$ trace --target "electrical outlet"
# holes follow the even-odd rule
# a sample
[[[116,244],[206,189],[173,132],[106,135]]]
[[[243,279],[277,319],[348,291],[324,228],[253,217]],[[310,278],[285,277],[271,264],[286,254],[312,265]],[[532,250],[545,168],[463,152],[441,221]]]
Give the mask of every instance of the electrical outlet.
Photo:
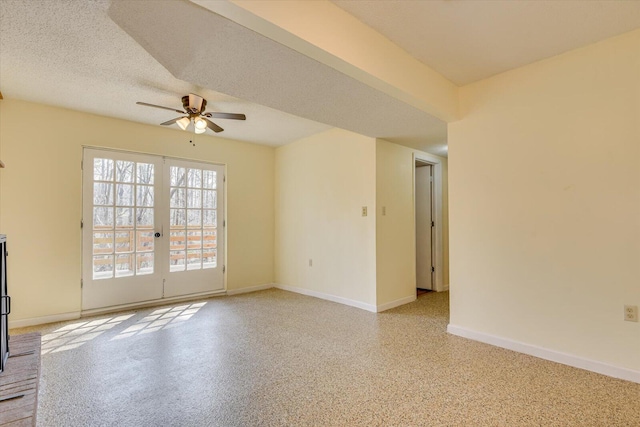
[[[313,262],[312,259],[309,259],[309,267],[312,267],[313,266]]]
[[[625,305],[624,308],[624,320],[627,321],[634,322],[638,322],[638,306]]]
[[[364,206],[362,208],[362,216],[365,217],[367,216],[367,208],[368,207]]]

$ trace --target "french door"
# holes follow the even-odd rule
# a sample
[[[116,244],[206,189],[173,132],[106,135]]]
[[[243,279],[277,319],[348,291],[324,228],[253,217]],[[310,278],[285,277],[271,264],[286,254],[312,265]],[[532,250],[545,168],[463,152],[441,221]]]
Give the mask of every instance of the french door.
[[[168,248],[164,250],[163,275],[165,280],[164,289],[164,296],[169,297],[224,289],[223,278],[224,267],[221,262],[224,245],[222,227],[224,173],[223,166],[197,163],[173,159],[165,159],[163,188],[166,196],[163,201],[164,224],[163,229]]]
[[[224,234],[223,230],[224,194],[224,166],[166,158],[155,156],[85,148],[83,162],[83,310],[100,308],[220,290],[224,289]]]

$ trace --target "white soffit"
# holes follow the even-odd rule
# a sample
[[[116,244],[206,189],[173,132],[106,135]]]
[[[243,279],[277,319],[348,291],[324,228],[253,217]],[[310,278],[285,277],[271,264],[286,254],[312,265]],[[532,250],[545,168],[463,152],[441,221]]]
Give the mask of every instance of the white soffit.
[[[442,148],[446,141],[446,123],[420,110],[379,91],[334,69],[206,9],[189,2],[152,0],[142,2],[114,0],[109,10],[109,16],[172,74],[179,79],[286,112],[372,137],[376,137],[442,154]]]
[[[219,119],[214,120],[226,130],[217,135],[221,137],[276,146],[285,144],[330,128],[329,126],[230,96],[175,78],[145,50],[108,17],[107,12],[110,4],[109,0],[16,0],[0,0],[0,86],[5,99],[15,98],[149,124],[158,124],[178,116],[177,113],[136,105],[136,100],[182,109],[180,97],[192,91],[208,99],[207,111],[217,111],[246,113],[247,121],[239,121]],[[181,31],[173,31],[166,35],[171,39],[181,38]],[[210,41],[195,37],[191,44],[205,44]]]
[[[640,1],[603,0],[548,0],[528,1],[498,0],[458,1],[454,0],[408,1],[380,0],[331,0],[337,5],[388,38],[425,64],[439,72],[458,85],[463,85],[620,34],[640,28]]]

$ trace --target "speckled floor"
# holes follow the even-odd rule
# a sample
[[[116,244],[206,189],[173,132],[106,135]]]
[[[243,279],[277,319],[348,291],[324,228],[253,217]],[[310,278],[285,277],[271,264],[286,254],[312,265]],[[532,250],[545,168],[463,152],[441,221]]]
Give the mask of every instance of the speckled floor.
[[[415,302],[377,315],[354,308],[279,290],[266,291],[92,318],[12,331],[16,333],[40,330],[44,335],[38,426],[470,426],[640,426],[640,384],[617,380],[446,334],[448,318],[448,293],[427,293]]]

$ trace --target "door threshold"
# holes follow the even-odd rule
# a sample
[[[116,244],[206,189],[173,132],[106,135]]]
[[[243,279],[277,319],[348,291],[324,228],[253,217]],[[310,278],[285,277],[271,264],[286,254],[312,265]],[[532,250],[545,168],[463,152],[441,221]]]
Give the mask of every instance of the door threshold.
[[[81,311],[81,317],[85,317],[130,310],[158,306],[174,303],[184,302],[213,297],[218,296],[226,296],[226,290],[220,290],[209,292],[201,293],[165,298],[160,299],[127,304],[106,307],[86,310]]]

